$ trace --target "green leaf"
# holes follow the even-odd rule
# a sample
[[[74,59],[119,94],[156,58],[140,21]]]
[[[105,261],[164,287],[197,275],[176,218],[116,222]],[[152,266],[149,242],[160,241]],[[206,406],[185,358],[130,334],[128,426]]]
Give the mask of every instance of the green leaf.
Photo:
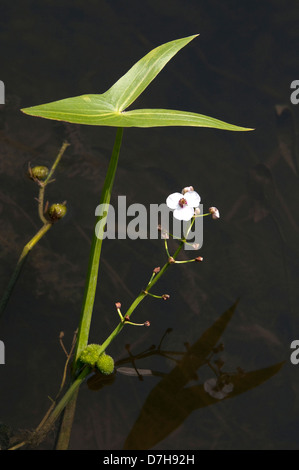
[[[195,35],[166,43],[154,49],[141,59],[104,94],[107,101],[113,105],[116,111],[122,111],[135,101],[138,96],[142,93],[173,56],[193,39],[199,35]]]
[[[69,122],[78,124],[111,126],[116,127],[145,127],[180,126],[211,127],[226,130],[245,131],[250,129],[229,124],[222,121],[195,113],[181,111],[158,109],[140,109],[129,111],[125,111],[140,95],[175,54],[198,35],[188,37],[172,41],[155,48],[140,60],[106,92],[102,94],[88,94],[61,100],[37,106],[21,109],[26,114],[49,119]]]
[[[122,119],[120,122],[122,127],[150,127],[173,126],[185,126],[204,127],[215,128],[234,131],[246,131],[251,129],[246,128],[227,123],[220,120],[196,113],[165,109],[141,109],[139,110],[134,110],[122,113]]]

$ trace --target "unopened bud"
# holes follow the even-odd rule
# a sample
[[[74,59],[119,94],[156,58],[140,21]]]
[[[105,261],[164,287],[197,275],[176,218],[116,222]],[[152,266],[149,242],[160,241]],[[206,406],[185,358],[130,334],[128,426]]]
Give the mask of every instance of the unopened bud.
[[[220,218],[220,214],[218,209],[215,207],[211,207],[210,206],[209,211],[211,214],[213,219],[218,219]]]
[[[65,205],[63,204],[52,204],[48,210],[48,216],[53,220],[51,221],[56,221],[64,217],[67,211],[67,209]]]
[[[182,191],[182,193],[183,195],[188,192],[193,191],[194,191],[194,188],[191,186],[187,187],[185,187]]]
[[[173,257],[169,257],[168,261],[170,265],[171,264],[174,264],[175,263],[175,259]]]
[[[154,268],[153,272],[156,274],[160,272],[160,267],[155,267],[157,268]]]
[[[196,258],[195,261],[198,262],[202,262],[203,261],[203,257],[200,257],[200,256]]]
[[[167,231],[163,230],[161,232],[161,239],[167,239],[165,240],[169,239],[169,235]]]
[[[116,303],[115,304],[116,308],[119,309],[121,308],[121,304],[122,303],[118,302]]]
[[[33,180],[37,180],[41,181],[45,180],[49,173],[49,169],[45,166],[36,166],[32,168],[29,167],[29,169],[28,173],[29,177],[33,179]]]
[[[163,300],[168,300],[170,297],[171,296],[167,294],[163,294],[162,297]]]
[[[149,327],[150,326],[150,322],[148,321],[147,320],[144,324],[144,326]]]
[[[197,207],[196,209],[195,207],[194,214],[196,215],[200,215],[201,212],[199,207]]]

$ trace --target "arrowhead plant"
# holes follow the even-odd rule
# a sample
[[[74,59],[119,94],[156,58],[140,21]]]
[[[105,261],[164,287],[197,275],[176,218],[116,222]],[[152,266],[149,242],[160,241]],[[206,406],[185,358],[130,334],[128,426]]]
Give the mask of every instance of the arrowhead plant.
[[[166,43],[152,50],[131,67],[128,72],[105,92],[101,94],[86,94],[36,106],[25,108],[21,110],[25,114],[52,120],[87,125],[117,127],[117,133],[99,204],[109,206],[113,184],[117,167],[124,127],[140,127],[140,128],[170,126],[182,126],[205,127],[231,131],[247,131],[251,129],[235,125],[210,117],[192,112],[167,109],[131,109],[130,107],[134,102],[155,78],[171,58],[198,35],[193,35],[188,37],[175,40]],[[103,237],[107,212],[98,218],[96,225],[100,222],[101,230],[94,234],[92,244],[77,340],[76,349],[72,372],[72,384],[49,417],[45,425],[48,430],[65,408],[65,413],[62,425],[63,430],[58,440],[57,449],[63,449],[67,448],[75,406],[78,388],[90,371],[87,367],[79,370],[80,356],[87,346],[96,290],[98,279],[98,271]],[[153,274],[151,280],[146,289],[135,300],[119,324],[106,340],[101,343],[99,354],[103,354],[111,342],[129,321],[130,316],[152,287],[166,270],[172,262],[168,261],[158,274]],[[175,262],[176,258],[184,243],[182,243],[171,259]]]

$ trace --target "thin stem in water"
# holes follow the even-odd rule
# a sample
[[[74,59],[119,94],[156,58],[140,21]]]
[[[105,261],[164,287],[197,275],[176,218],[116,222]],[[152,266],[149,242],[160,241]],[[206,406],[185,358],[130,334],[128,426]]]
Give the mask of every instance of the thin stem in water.
[[[46,222],[43,226],[35,235],[25,246],[20,256],[14,271],[11,277],[8,285],[4,293],[0,303],[0,320],[2,316],[6,307],[15,285],[20,274],[22,268],[26,260],[29,253],[32,249],[45,234],[51,227],[53,223]]]
[[[44,195],[45,189],[51,178],[60,160],[66,149],[70,143],[64,142],[51,168],[47,177],[43,182],[39,182],[40,188],[38,202],[38,210],[39,216],[44,225],[41,228],[27,244],[25,245],[19,258],[17,264],[6,289],[1,299],[0,304],[0,321],[3,314],[13,290],[19,276],[22,268],[26,260],[28,255],[33,248],[38,242],[46,233],[51,227],[54,224],[45,218],[43,213],[44,201]]]

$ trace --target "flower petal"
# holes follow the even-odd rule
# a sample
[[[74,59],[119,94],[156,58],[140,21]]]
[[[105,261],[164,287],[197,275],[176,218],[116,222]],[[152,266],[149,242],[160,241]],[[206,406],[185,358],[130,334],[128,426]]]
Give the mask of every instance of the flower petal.
[[[182,208],[175,209],[173,215],[176,219],[185,221],[189,221],[193,216],[194,215],[194,211],[193,207],[187,206],[186,206]]]
[[[194,207],[198,207],[201,200],[201,199],[198,193],[194,191],[189,191],[184,194],[184,198],[185,198],[188,204],[188,206]]]
[[[182,194],[177,192],[172,194],[167,197],[166,202],[167,206],[171,209],[176,209],[178,205],[179,200],[182,198]]]

